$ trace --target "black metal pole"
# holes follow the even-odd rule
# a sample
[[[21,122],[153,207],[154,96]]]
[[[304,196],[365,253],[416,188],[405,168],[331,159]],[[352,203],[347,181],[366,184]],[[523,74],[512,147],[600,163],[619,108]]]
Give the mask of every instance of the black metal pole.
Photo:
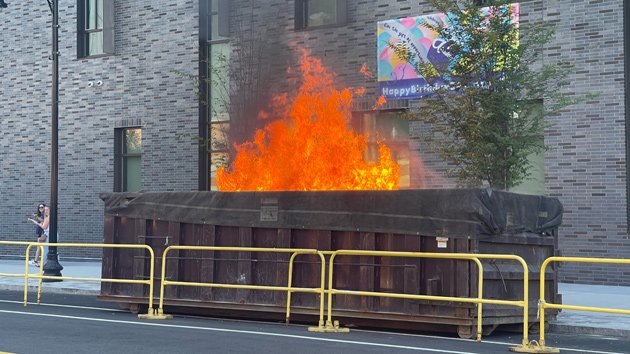
[[[51,150],[50,204],[49,229],[49,244],[57,244],[57,220],[58,200],[58,109],[59,103],[58,84],[58,65],[59,61],[58,34],[59,25],[58,22],[58,0],[47,0],[52,13],[52,95]],[[46,262],[43,268],[45,276],[61,276],[61,270],[64,268],[59,264],[58,259],[57,247],[50,246]],[[44,279],[44,281],[61,281],[61,279]]]

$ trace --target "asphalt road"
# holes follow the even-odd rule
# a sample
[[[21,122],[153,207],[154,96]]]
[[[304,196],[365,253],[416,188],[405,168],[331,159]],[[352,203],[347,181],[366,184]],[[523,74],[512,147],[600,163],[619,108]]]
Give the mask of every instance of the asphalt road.
[[[98,301],[91,296],[45,294],[45,304],[24,306],[20,303],[21,293],[0,291],[0,353],[114,353],[297,353],[301,354],[320,353],[366,354],[375,353],[446,353],[459,354],[466,353],[481,354],[508,353],[508,347],[520,343],[518,334],[495,334],[485,337],[483,343],[446,336],[366,331],[354,329],[349,333],[341,334],[310,333],[305,326],[272,323],[203,318],[181,317],[161,321],[141,320],[135,315],[119,310],[116,304]],[[548,345],[560,347],[562,353],[580,353],[591,354],[630,353],[630,338],[621,339],[579,335],[549,335]]]

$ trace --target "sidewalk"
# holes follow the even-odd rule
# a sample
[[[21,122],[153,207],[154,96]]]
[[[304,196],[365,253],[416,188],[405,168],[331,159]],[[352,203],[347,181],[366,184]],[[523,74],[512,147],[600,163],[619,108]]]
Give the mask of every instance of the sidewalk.
[[[558,316],[557,320],[549,323],[548,331],[554,333],[591,334],[624,337],[630,337],[630,315],[625,315],[567,310],[562,310]],[[569,305],[599,307],[630,310],[630,287],[559,283],[559,291],[563,298],[563,303]]]
[[[42,288],[42,293],[58,293],[69,294],[96,295],[100,293],[100,282],[64,280],[60,282],[44,282]],[[61,260],[60,263],[64,268],[61,272],[63,276],[71,277],[100,278],[101,274],[101,262],[74,262]],[[16,260],[8,260],[0,259],[0,274],[24,274],[25,268],[24,261]],[[23,291],[24,287],[24,277],[14,277],[0,276],[0,290],[10,290]],[[38,279],[29,279],[29,293],[37,290]],[[38,274],[39,268],[29,264],[29,273]]]
[[[548,331],[553,333],[592,334],[622,337],[630,337],[630,315],[622,315],[566,310],[562,310],[558,316],[557,320],[549,322]],[[573,284],[561,283],[558,288],[563,297],[563,303],[570,305],[604,307],[630,310],[630,287]],[[100,291],[100,282],[95,282],[65,280],[61,282],[43,283],[42,293],[55,293],[97,295]],[[99,278],[101,274],[101,262],[74,262],[61,260],[63,276]],[[0,273],[9,274],[24,274],[24,262],[16,260],[0,260]],[[10,277],[0,276],[0,290],[23,290],[23,277]],[[37,279],[29,279],[29,292],[36,291]],[[36,273],[39,268],[29,265],[29,272]]]

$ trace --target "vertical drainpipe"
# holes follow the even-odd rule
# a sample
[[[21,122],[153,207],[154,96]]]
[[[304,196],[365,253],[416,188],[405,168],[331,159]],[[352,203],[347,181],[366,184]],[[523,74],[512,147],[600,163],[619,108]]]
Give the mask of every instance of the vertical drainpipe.
[[[211,8],[210,3],[213,0],[199,0],[199,43],[198,66],[199,64],[198,75],[199,94],[198,101],[199,107],[198,111],[199,117],[199,125],[198,129],[199,141],[198,150],[199,154],[198,173],[198,190],[210,190],[209,158],[208,157],[209,150],[208,121],[208,104],[206,103],[207,93],[207,87],[204,79],[208,76],[207,61],[207,42],[209,38],[209,18],[208,14]]]
[[[630,232],[630,207],[629,203],[630,197],[630,60],[629,56],[630,52],[630,25],[629,21],[630,15],[630,6],[627,1],[623,0],[623,30],[624,52],[624,94],[625,102],[624,106],[625,116],[625,136],[626,158],[626,199],[627,218],[626,220],[627,228]]]

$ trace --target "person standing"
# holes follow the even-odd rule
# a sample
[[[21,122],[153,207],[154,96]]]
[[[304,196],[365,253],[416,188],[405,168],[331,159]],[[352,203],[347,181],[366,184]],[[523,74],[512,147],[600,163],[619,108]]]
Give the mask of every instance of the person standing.
[[[42,243],[46,242],[48,237],[49,229],[49,214],[50,212],[49,207],[45,206],[45,204],[41,203],[38,206],[37,219],[33,219],[29,218],[29,220],[36,224],[37,228],[36,230],[37,236],[37,242]],[[36,254],[35,258],[29,263],[33,265],[39,266],[39,258],[41,250],[40,247],[37,247]],[[40,208],[43,208],[42,215],[43,217],[40,222]],[[46,252],[43,253],[46,255]]]
[[[32,214],[32,218],[39,223],[43,222],[45,215],[45,209],[46,205],[43,203],[39,203],[37,209],[36,213]],[[44,231],[39,225],[36,225],[36,238],[39,239]]]

